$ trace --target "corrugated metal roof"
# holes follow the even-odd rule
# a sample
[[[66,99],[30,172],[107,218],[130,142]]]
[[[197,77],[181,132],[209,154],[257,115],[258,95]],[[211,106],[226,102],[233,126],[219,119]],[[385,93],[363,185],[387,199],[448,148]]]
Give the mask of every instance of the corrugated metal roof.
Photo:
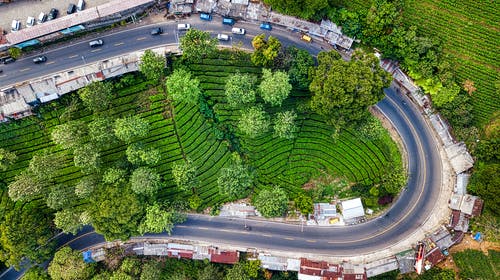
[[[344,218],[345,219],[350,219],[364,216],[364,211],[362,203],[360,198],[357,198],[349,200],[340,202],[342,203],[342,214]]]

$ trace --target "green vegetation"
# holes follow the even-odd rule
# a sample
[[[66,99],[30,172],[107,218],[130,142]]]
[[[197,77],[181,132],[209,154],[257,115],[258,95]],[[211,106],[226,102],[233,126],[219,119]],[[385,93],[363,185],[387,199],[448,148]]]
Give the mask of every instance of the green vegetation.
[[[39,249],[34,257],[32,248],[44,244],[57,228],[67,232],[74,232],[89,223],[108,240],[123,239],[146,232],[171,231],[174,225],[183,220],[179,212],[190,208],[200,210],[254,194],[264,194],[265,187],[279,185],[281,189],[279,209],[264,210],[269,216],[282,214],[288,207],[288,200],[296,200],[296,208],[305,213],[310,210],[312,191],[302,186],[323,177],[342,179],[348,187],[334,190],[326,181],[319,200],[328,200],[335,196],[345,197],[358,195],[372,197],[370,207],[378,208],[377,197],[390,194],[383,184],[386,171],[402,164],[396,146],[385,131],[369,139],[356,129],[348,126],[336,134],[325,118],[311,111],[307,106],[310,94],[302,88],[292,88],[272,101],[279,100],[282,106],[271,106],[260,96],[249,102],[247,108],[257,108],[258,118],[249,115],[249,120],[265,121],[248,138],[238,126],[247,110],[230,105],[226,96],[226,80],[236,74],[256,76],[256,82],[264,81],[261,68],[253,65],[249,54],[220,51],[216,56],[202,59],[197,63],[185,63],[183,59],[174,60],[174,72],[166,77],[165,87],[154,80],[147,80],[139,74],[127,75],[120,80],[105,82],[106,86],[113,88],[105,111],[81,102],[74,96],[64,96],[59,101],[40,107],[39,116],[0,126],[0,148],[16,154],[16,160],[6,163],[6,170],[0,172],[2,191],[0,225],[3,233],[35,234],[21,240],[14,234],[4,235],[0,238],[3,260],[11,264],[18,263],[22,254],[39,261],[49,254]],[[24,225],[36,215],[44,215],[32,224]],[[304,61],[297,73],[302,73],[308,63]],[[366,190],[374,187],[380,190],[372,195]],[[28,210],[29,216],[18,215]],[[287,73],[274,71],[284,77]],[[273,119],[274,130],[269,129]]]
[[[265,217],[274,217],[283,216],[287,209],[289,200],[285,191],[278,187],[271,187],[273,188],[264,189],[260,191],[254,199],[254,204],[259,212]]]
[[[500,252],[491,250],[488,251],[488,255],[486,255],[481,251],[468,249],[461,252],[453,253],[453,259],[459,268],[459,273],[460,279],[498,279],[500,276],[500,271],[498,271],[500,259]]]

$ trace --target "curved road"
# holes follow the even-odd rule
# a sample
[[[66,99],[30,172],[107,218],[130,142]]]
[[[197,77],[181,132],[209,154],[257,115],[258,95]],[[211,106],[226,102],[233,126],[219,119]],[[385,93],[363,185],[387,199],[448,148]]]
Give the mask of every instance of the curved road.
[[[305,226],[301,232],[301,226],[251,220],[245,222],[253,228],[247,232],[243,228],[244,220],[196,215],[190,215],[185,223],[175,227],[171,238],[185,239],[228,244],[250,248],[290,251],[315,254],[326,254],[332,256],[357,256],[375,252],[388,247],[406,238],[420,227],[431,214],[440,191],[442,168],[436,141],[421,114],[407,98],[396,93],[391,89],[385,89],[386,97],[376,105],[391,121],[403,140],[407,152],[409,175],[407,190],[403,192],[386,215],[359,225],[328,228]],[[11,83],[66,69],[90,62],[132,51],[162,44],[177,43],[179,34],[175,29],[176,23],[170,22],[153,25],[164,27],[165,33],[157,38],[149,35],[150,25],[129,29],[100,36],[105,42],[104,47],[97,49],[89,49],[88,44],[89,38],[73,44],[45,52],[49,60],[45,65],[35,65],[27,58],[4,66],[4,75],[0,77],[0,84],[5,86]],[[104,241],[103,237],[95,233],[87,226],[78,236],[61,236],[60,244],[68,244],[75,249],[82,249],[95,245]],[[271,33],[282,41],[284,45],[297,45],[316,55],[322,48],[318,43],[308,44],[298,40],[299,34],[275,28]],[[202,22],[194,17],[182,22],[190,22],[194,28],[210,31],[214,34],[223,32],[229,34],[230,27],[221,25],[219,18],[215,18],[213,22]],[[247,36],[233,36],[233,42],[241,40],[244,46],[250,47],[251,37],[263,32],[255,25],[238,23],[237,26],[247,29]],[[169,238],[167,234],[147,235],[147,238]]]

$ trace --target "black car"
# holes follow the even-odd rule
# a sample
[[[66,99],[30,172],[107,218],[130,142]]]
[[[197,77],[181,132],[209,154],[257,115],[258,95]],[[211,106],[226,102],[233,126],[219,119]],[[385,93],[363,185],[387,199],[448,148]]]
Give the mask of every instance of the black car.
[[[35,57],[33,60],[34,63],[37,64],[43,63],[47,61],[47,57],[45,56],[37,56],[39,57]]]
[[[49,13],[48,18],[48,20],[52,20],[56,18],[57,18],[59,11],[57,9],[53,8],[52,8]]]
[[[7,64],[15,62],[15,59],[11,57],[8,57],[3,60],[3,64]]]
[[[159,35],[163,33],[163,29],[161,27],[157,27],[157,28],[152,29],[150,34],[154,36],[157,35]]]
[[[69,4],[68,8],[67,9],[67,13],[68,15],[73,13],[76,12],[76,8],[77,8],[75,4]]]

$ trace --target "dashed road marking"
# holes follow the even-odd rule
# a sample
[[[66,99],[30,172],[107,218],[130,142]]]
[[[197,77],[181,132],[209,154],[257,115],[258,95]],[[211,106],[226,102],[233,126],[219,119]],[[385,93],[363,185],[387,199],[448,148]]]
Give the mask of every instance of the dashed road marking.
[[[272,235],[266,234],[262,234],[262,236],[268,237],[272,237]]]
[[[119,46],[125,44],[124,42],[119,42],[121,43],[115,43],[114,46]]]
[[[290,237],[286,237],[283,239],[290,240],[295,240],[295,239]]]
[[[97,52],[101,50],[100,48],[98,49],[91,50],[91,52]]]
[[[205,230],[211,230],[209,228],[205,227],[197,227],[198,229]]]
[[[56,62],[54,61],[49,61],[51,62],[47,62],[46,65],[54,64]]]
[[[317,240],[306,240],[306,242],[313,243],[317,242],[315,241]]]
[[[140,40],[144,40],[147,38],[145,37],[138,37],[140,38],[135,39],[139,41]]]
[[[19,70],[19,72],[24,72],[29,70],[32,68],[26,68]]]
[[[80,55],[73,55],[71,56],[67,57],[69,58],[75,58],[79,56]]]

